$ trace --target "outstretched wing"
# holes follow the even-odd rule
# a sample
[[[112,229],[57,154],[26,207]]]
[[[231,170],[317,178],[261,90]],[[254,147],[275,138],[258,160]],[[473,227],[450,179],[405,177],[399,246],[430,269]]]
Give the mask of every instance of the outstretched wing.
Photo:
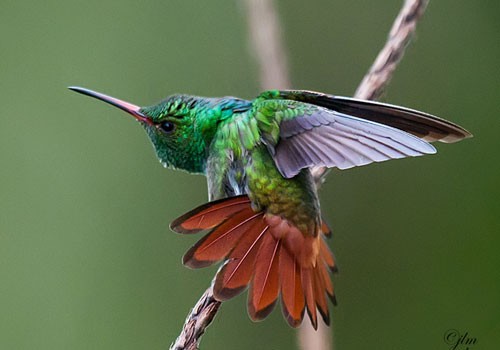
[[[412,157],[436,153],[435,148],[425,141],[403,131],[380,124],[325,109],[318,109],[314,114],[283,121],[281,125],[280,140],[276,147],[275,161],[282,174],[288,178],[295,176],[301,169],[316,166],[336,167],[340,169],[344,169],[392,159],[397,159],[412,156]]]
[[[271,91],[263,93],[266,98],[294,100],[303,102],[326,108],[337,112],[383,124],[405,131],[425,140],[431,142],[438,141],[448,143],[456,142],[466,138],[472,137],[472,134],[460,126],[451,122],[423,112],[399,106],[377,102],[331,95],[317,92],[300,90],[286,90],[282,91]]]
[[[256,100],[254,107],[255,114],[263,134],[263,140],[271,150],[276,164],[283,176],[290,178],[298,174],[301,169],[316,166],[336,167],[340,169],[344,169],[387,160],[436,153],[435,148],[427,142],[396,128],[324,108],[291,100]],[[279,126],[278,136],[276,132],[276,126]]]

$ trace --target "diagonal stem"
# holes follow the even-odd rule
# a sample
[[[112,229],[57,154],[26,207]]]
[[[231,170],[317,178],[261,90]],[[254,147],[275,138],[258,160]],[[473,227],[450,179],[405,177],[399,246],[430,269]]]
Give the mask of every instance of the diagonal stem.
[[[423,14],[428,4],[429,0],[406,0],[395,21],[388,36],[387,41],[375,60],[368,72],[364,77],[356,91],[354,97],[361,99],[374,100],[379,98],[388,84],[398,64],[402,58],[406,48],[415,32],[417,23]]]
[[[212,284],[204,293],[190,312],[186,319],[180,334],[174,343],[170,346],[170,350],[197,350],[202,336],[204,334],[205,330],[211,323],[217,313],[221,303],[214,298],[213,293],[213,281]]]

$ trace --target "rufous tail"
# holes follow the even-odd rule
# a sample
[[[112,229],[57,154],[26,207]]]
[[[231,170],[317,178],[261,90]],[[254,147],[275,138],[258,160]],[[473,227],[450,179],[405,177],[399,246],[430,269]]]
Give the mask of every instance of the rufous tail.
[[[280,294],[283,313],[290,326],[296,327],[301,324],[306,309],[313,326],[317,329],[317,309],[326,324],[330,323],[327,296],[335,303],[334,289],[328,270],[336,272],[336,265],[332,254],[324,240],[331,232],[324,222],[321,226],[322,236],[304,236],[298,229],[283,218],[267,214],[263,211],[256,212],[252,209],[250,199],[245,195],[215,201],[205,204],[185,214],[172,222],[171,227],[175,232],[188,234],[210,229],[207,234],[188,250],[183,259],[184,264],[191,268],[205,267],[224,260],[224,265],[217,273],[214,286],[214,295],[217,300],[222,301],[232,298],[250,286],[248,297],[248,311],[252,320],[263,320],[273,309]]]

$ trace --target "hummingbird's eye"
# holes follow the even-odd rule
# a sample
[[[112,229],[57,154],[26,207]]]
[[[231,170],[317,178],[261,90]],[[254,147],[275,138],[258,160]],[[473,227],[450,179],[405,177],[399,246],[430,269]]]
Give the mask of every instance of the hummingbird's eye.
[[[165,121],[161,123],[160,122],[159,127],[163,132],[167,133],[171,133],[175,128],[175,124],[169,121]]]

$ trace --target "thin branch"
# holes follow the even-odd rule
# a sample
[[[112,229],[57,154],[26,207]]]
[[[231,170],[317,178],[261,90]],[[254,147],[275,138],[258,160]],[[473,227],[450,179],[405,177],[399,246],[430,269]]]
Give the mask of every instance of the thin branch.
[[[417,23],[425,11],[428,4],[429,0],[406,0],[397,17],[392,27],[385,44],[367,73],[356,90],[354,97],[362,99],[374,100],[380,97],[392,77],[393,73],[404,54],[405,49],[415,32]],[[318,185],[323,181],[328,169],[325,167],[313,167],[312,173]]]
[[[198,348],[201,337],[216,315],[221,304],[221,302],[217,301],[213,296],[212,284],[204,293],[186,318],[182,331],[174,343],[170,346],[170,350],[197,350]]]
[[[393,73],[404,54],[406,48],[415,32],[418,20],[421,18],[428,4],[429,0],[406,0],[392,27],[385,45],[382,49],[371,67],[356,90],[354,97],[362,99],[374,100],[379,98],[392,77]]]
[[[259,64],[261,85],[263,89],[278,88],[290,88],[290,83],[287,70],[287,62],[280,35],[280,28],[277,14],[272,0],[245,0],[247,11],[249,31],[253,48]],[[355,93],[355,97],[366,99],[378,99],[390,80],[397,65],[403,56],[406,47],[415,31],[416,25],[425,10],[429,0],[406,0],[395,21],[385,44]],[[201,297],[186,319],[182,331],[176,341],[169,349],[173,350],[197,350],[201,337],[216,315],[221,303],[213,298],[212,284]],[[326,336],[319,337],[318,334],[310,334],[315,331],[305,322],[300,330],[301,345],[303,349],[311,349],[328,348],[329,340]],[[326,174],[326,168],[319,167],[313,169],[313,173],[319,184]],[[313,346],[309,340],[312,336],[319,342]]]

